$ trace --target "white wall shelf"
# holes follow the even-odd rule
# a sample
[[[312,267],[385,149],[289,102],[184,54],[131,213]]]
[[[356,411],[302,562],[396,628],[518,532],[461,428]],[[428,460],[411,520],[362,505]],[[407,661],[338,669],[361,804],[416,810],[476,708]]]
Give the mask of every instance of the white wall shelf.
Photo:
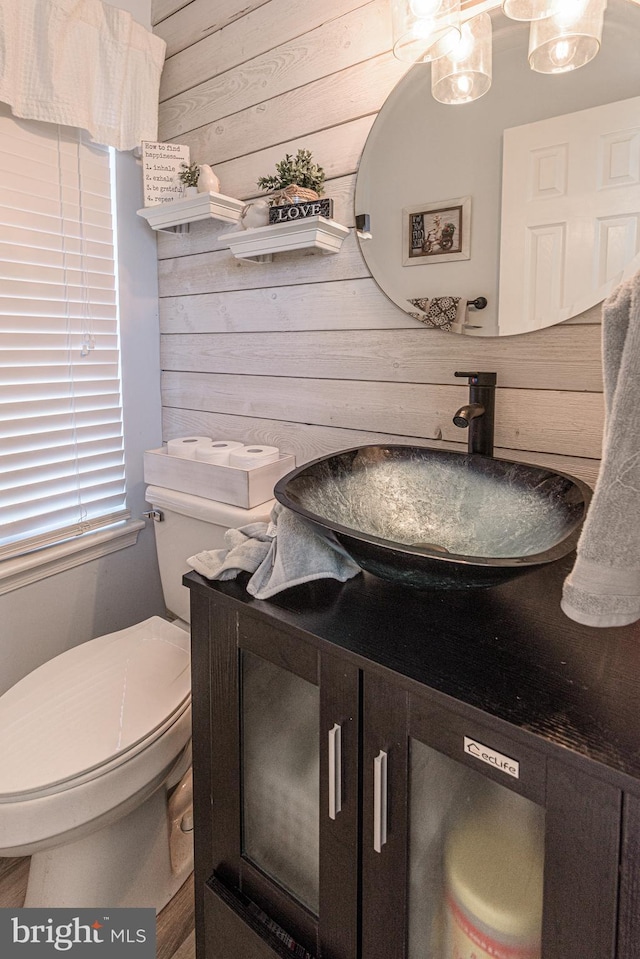
[[[180,226],[205,219],[212,218],[232,223],[238,223],[246,202],[230,197],[212,192],[203,192],[177,200],[144,208],[137,211],[138,215],[146,219],[150,226],[155,230],[162,230],[176,232]]]
[[[330,219],[317,215],[289,222],[233,232],[225,234],[224,239],[234,256],[240,259],[264,261],[271,259],[273,254],[292,251],[305,248],[315,248],[326,254],[338,253],[349,229]]]

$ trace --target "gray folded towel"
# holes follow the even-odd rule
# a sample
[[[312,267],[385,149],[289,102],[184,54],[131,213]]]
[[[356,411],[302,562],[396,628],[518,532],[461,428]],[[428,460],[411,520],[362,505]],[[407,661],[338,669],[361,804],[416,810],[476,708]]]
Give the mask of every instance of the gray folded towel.
[[[226,549],[199,552],[187,560],[190,567],[209,579],[229,580],[235,578],[240,571],[253,573],[246,590],[257,599],[266,599],[288,588],[317,579],[333,578],[343,583],[361,571],[360,567],[337,547],[330,544],[311,529],[291,511],[277,503],[273,509],[269,523],[256,523],[237,529],[228,530],[225,536]]]
[[[602,462],[593,497],[577,548],[577,561],[564,584],[561,607],[567,616],[582,624],[599,627],[628,625],[640,618],[640,425],[638,385],[640,381],[640,272],[614,290],[602,307],[602,346],[604,381],[605,421]]]

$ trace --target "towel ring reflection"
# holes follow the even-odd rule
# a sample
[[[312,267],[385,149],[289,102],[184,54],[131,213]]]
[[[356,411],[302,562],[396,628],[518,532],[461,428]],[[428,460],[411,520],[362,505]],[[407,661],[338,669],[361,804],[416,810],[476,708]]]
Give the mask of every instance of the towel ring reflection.
[[[467,306],[473,308],[477,310],[481,310],[485,308],[488,303],[487,299],[483,296],[479,296],[473,300],[467,300]]]

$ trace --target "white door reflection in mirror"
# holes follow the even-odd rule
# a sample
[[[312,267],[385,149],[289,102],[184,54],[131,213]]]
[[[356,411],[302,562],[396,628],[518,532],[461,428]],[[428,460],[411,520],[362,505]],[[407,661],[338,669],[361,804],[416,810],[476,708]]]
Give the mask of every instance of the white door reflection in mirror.
[[[603,300],[623,279],[635,273],[640,263],[640,97],[634,98],[504,130],[499,302],[499,333],[507,334],[540,329],[549,315],[557,315],[560,321],[576,316]]]

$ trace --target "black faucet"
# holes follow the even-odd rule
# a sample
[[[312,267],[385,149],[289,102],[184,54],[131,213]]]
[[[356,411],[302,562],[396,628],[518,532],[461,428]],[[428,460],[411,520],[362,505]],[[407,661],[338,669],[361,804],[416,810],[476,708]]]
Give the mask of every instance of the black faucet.
[[[495,398],[497,374],[493,372],[455,372],[455,377],[467,377],[469,384],[469,403],[461,407],[454,415],[453,421],[456,426],[469,429],[468,444],[468,454],[478,453],[487,456],[493,456],[495,405]]]

